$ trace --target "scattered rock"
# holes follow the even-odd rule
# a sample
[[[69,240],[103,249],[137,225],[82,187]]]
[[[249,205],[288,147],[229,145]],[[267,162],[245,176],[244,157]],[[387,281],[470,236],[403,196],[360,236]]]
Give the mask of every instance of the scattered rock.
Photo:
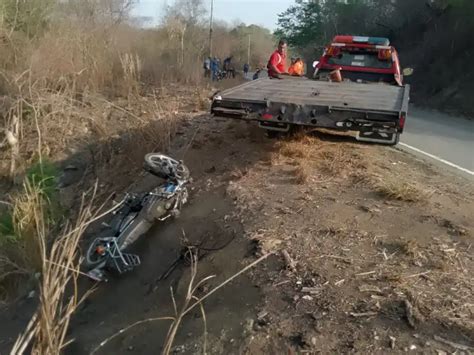
[[[264,310],[264,311],[259,312],[257,315],[257,324],[260,326],[265,326],[271,323],[271,318],[268,312]]]
[[[445,228],[452,234],[460,236],[464,236],[468,235],[468,231],[463,227],[462,227],[447,219],[444,219],[440,221],[440,226],[444,227]]]
[[[363,285],[359,287],[359,291],[362,292],[371,292],[381,294],[382,292],[382,290],[376,286],[368,285]]]
[[[376,312],[368,312],[358,313],[350,312],[349,314],[353,317],[357,318],[364,317],[369,317],[378,315],[378,313]]]
[[[244,326],[244,333],[249,334],[253,332],[254,328],[254,320],[250,318],[248,318],[245,323]]]
[[[319,294],[321,292],[321,288],[317,287],[303,287],[301,291],[304,293],[315,294]]]
[[[73,171],[78,170],[78,167],[74,165],[70,164],[71,165],[68,165],[62,170],[67,171]]]
[[[216,168],[217,167],[213,166],[209,168],[204,171],[209,174],[211,173],[215,173],[216,172]]]
[[[396,342],[396,338],[392,336],[389,336],[390,343],[390,347],[391,349],[395,349]]]
[[[177,346],[173,349],[173,353],[184,353],[186,350],[184,345],[179,345],[181,346]]]
[[[378,208],[362,205],[358,207],[362,210],[362,211],[374,214],[380,214],[381,212],[382,211]]]
[[[291,271],[296,272],[296,264],[289,254],[287,250],[282,250],[282,252],[281,252],[286,264],[287,268],[289,268]]]
[[[306,295],[301,298],[308,301],[312,301],[313,299],[314,298],[308,295]]]

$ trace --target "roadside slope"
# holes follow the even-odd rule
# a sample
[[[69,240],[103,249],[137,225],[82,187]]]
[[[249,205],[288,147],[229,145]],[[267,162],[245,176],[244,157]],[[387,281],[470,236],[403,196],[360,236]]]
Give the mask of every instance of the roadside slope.
[[[406,351],[414,348],[423,351],[454,350],[446,341],[474,348],[472,296],[474,264],[472,253],[474,190],[471,182],[413,158],[408,154],[381,146],[356,144],[352,141],[323,135],[297,137],[290,140],[270,140],[254,125],[210,117],[196,112],[182,121],[169,153],[184,160],[190,167],[194,179],[191,202],[183,211],[181,218],[161,224],[137,245],[136,252],[142,256],[143,264],[133,272],[102,285],[77,313],[71,326],[71,336],[76,340],[67,351],[72,354],[88,354],[105,339],[137,321],[174,314],[170,286],[178,303],[183,299],[189,279],[189,265],[183,261],[165,277],[166,272],[184,245],[194,245],[200,254],[198,279],[217,274],[199,289],[200,297],[265,252],[277,253],[251,273],[236,280],[205,301],[206,331],[210,354],[243,354],[318,351],[325,353]],[[159,351],[170,325],[165,322],[149,322],[125,332],[106,345],[97,354],[132,352],[151,353]],[[202,354],[204,328],[201,311],[197,309],[184,322],[176,340],[175,352]],[[25,299],[0,314],[1,350],[7,351],[22,324],[28,320],[32,300]],[[143,189],[156,181],[132,175],[136,182],[131,190]],[[136,169],[142,164],[138,159],[130,162]],[[281,256],[282,249],[287,251],[291,262]]]

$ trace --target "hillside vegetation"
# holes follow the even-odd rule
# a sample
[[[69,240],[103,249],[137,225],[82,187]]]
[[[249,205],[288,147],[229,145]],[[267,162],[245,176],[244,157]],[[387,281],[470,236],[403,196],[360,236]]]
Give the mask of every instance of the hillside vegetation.
[[[165,149],[175,131],[180,111],[207,107],[207,96],[202,89],[208,84],[203,79],[202,61],[209,55],[209,25],[203,1],[181,0],[163,9],[163,17],[155,28],[143,29],[130,14],[135,2],[130,0],[1,0],[0,5],[0,194],[0,299],[9,296],[41,268],[33,216],[35,201],[51,228],[47,234],[55,235],[59,226],[75,213],[80,203],[58,201],[61,177],[70,157],[86,155],[85,159],[92,159],[83,174],[96,178],[107,178],[107,169],[113,166],[126,170],[131,161],[142,158],[144,153],[153,149]],[[273,45],[269,30],[256,26],[238,25],[234,27],[224,23],[214,25],[214,55],[222,59],[233,53],[236,64],[247,62],[249,37],[252,50],[251,65],[258,65]],[[130,152],[126,158],[118,154],[123,150]],[[93,186],[85,184],[84,191]],[[137,146],[136,141],[145,142]]]
[[[304,2],[298,1],[285,12],[280,15],[277,35],[286,37],[305,57],[312,60],[320,55],[322,48],[335,34],[364,35],[389,37],[400,52],[403,67],[413,67],[415,71],[414,76],[407,81],[413,84],[413,100],[416,102],[468,114],[474,113],[470,95],[474,90],[474,71],[472,67],[472,57],[474,53],[474,40],[471,34],[474,29],[474,2],[467,0],[349,0],[345,1],[333,0]]]

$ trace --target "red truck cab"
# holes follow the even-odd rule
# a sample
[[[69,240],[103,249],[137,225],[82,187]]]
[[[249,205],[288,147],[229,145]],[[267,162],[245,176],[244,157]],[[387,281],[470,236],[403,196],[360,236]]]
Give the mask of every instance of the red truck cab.
[[[315,66],[315,71],[312,78],[323,80],[327,80],[330,72],[338,69],[341,71],[342,79],[347,79],[358,82],[380,82],[400,86],[404,85],[397,51],[390,43],[389,39],[378,37],[350,36],[339,35],[334,37],[332,43],[326,47],[322,56]]]

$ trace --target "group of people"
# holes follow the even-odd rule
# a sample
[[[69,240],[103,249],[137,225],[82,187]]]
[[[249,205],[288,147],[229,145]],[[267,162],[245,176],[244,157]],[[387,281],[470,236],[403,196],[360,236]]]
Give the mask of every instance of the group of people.
[[[291,63],[289,68],[287,70],[287,49],[288,45],[286,40],[280,40],[278,44],[278,48],[271,55],[267,65],[268,73],[269,78],[281,78],[281,75],[303,76],[305,72],[304,61],[300,58],[291,58]]]
[[[281,78],[282,75],[301,76],[305,75],[305,68],[303,60],[300,58],[291,58],[291,64],[287,69],[287,49],[288,45],[286,40],[279,40],[278,47],[271,55],[267,65],[268,75],[271,78]],[[223,61],[223,68],[221,71],[221,62],[219,58],[215,57],[211,58],[211,57],[206,58],[203,65],[205,77],[215,81],[225,78],[235,78],[236,72],[232,61],[234,57],[230,56]],[[248,78],[250,69],[250,65],[246,62],[243,66],[244,77]],[[254,80],[258,78],[262,68],[258,67],[252,78]]]
[[[235,69],[232,61],[234,57],[230,56],[225,58],[222,64],[222,70],[221,67],[221,60],[216,57],[209,57],[205,59],[203,64],[204,74],[205,78],[210,78],[213,82],[225,78],[235,78]]]

